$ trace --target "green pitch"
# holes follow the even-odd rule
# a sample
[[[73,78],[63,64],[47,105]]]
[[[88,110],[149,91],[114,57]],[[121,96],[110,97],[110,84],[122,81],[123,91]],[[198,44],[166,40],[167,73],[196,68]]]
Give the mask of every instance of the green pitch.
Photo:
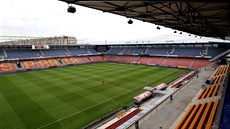
[[[96,64],[91,64],[43,70],[19,73],[4,75],[0,75],[0,129],[56,129],[60,128],[65,129],[80,128],[101,117],[123,106],[132,104],[134,96],[142,92],[143,87],[147,85],[150,86],[154,86],[163,82],[166,83],[189,71],[180,69],[148,66],[141,66],[126,64],[104,63],[94,63]],[[102,83],[103,79],[105,82],[104,86]]]

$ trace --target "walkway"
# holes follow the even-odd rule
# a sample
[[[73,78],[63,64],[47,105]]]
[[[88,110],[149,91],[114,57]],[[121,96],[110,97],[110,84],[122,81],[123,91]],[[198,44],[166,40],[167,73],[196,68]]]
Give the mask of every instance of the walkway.
[[[184,86],[182,90],[174,95],[172,101],[167,103],[161,108],[156,112],[149,118],[142,123],[140,125],[140,129],[169,129],[170,127],[175,121],[178,117],[184,110],[194,97],[200,89],[203,82],[204,82],[212,75],[213,71],[214,70],[210,70],[208,71],[204,71],[200,72],[199,77],[200,78],[196,78],[196,77],[190,82]]]

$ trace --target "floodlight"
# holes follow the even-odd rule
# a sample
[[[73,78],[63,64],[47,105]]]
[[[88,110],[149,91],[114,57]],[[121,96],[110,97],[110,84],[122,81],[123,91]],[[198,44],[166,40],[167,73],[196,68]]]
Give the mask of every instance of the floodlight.
[[[72,6],[69,6],[67,10],[67,12],[71,13],[75,13],[76,12],[76,8]]]
[[[133,22],[130,18],[128,21],[128,24],[132,24]]]
[[[157,29],[160,30],[160,28],[161,27],[157,26]]]

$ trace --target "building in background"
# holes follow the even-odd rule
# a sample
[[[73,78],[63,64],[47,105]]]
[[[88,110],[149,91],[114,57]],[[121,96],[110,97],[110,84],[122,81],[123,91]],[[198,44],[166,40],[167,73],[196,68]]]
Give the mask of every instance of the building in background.
[[[76,37],[72,36],[66,36],[50,37],[33,37],[17,36],[1,36],[1,38],[5,38],[3,39],[7,41],[0,42],[0,45],[77,45],[77,41]]]

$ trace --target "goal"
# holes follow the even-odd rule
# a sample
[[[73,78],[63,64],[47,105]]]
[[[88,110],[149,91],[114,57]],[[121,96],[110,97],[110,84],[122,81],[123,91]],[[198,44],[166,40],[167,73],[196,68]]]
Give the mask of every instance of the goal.
[[[141,63],[139,62],[131,62],[131,65],[141,65]]]

